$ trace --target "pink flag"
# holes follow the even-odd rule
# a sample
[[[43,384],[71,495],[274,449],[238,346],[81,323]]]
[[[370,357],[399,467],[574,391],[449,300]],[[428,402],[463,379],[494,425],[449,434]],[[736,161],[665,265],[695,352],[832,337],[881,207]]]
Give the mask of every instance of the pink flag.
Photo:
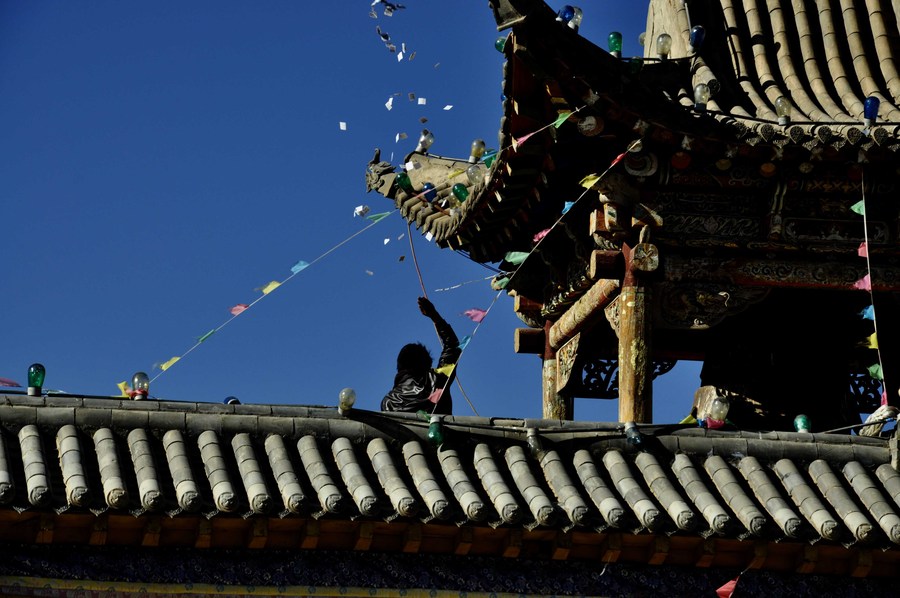
[[[244,311],[249,307],[247,304],[238,304],[230,308],[230,313],[235,316],[238,315]]]
[[[21,385],[15,381],[10,379],[0,377],[0,387],[21,387]]]
[[[863,278],[858,281],[854,283],[852,288],[856,289],[863,290],[871,291],[871,284],[870,275],[866,274]]]
[[[716,592],[718,598],[730,598],[733,594],[740,576],[738,576],[717,589]]]
[[[536,133],[532,132],[522,136],[523,137],[515,138],[513,139],[513,143],[514,149],[518,149],[516,148],[523,143],[533,135]]]
[[[480,323],[484,318],[487,312],[484,310],[476,308],[472,308],[465,311],[463,313],[472,320],[477,323]]]
[[[534,243],[537,243],[543,239],[549,233],[550,229],[549,228],[539,232],[534,235],[533,240]]]
[[[866,242],[862,242],[859,247],[858,250],[858,256],[861,257],[868,257],[867,247],[867,243]]]

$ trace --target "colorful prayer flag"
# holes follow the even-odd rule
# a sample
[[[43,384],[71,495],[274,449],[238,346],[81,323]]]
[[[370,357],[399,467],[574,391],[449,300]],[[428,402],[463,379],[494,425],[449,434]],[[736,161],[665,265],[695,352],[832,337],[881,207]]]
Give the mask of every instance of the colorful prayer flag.
[[[166,371],[168,369],[178,361],[180,360],[180,357],[176,356],[163,363],[158,366],[162,371]]]
[[[585,176],[579,183],[579,185],[587,189],[589,189],[600,180],[601,176],[595,173]]]
[[[548,228],[541,231],[537,233],[533,236],[533,242],[536,243],[540,242],[550,231],[551,229]]]
[[[874,307],[873,305],[869,305],[861,311],[859,315],[864,319],[874,321],[875,317]]]
[[[471,336],[467,335],[463,337],[458,346],[461,350],[465,349],[469,343],[471,339]]]
[[[128,392],[130,389],[128,382],[123,381],[119,383],[118,382],[117,386],[120,392],[119,396],[124,397],[128,397],[130,396]]]
[[[210,337],[216,332],[216,329],[213,329],[198,338],[197,342],[202,343]]]
[[[568,201],[564,203],[563,211],[560,213],[565,214],[574,206],[575,202],[570,202]]]
[[[306,261],[300,260],[294,264],[291,268],[291,273],[296,274],[308,267],[310,265]]]
[[[232,307],[229,310],[232,315],[236,316],[250,307],[246,304],[239,303]]]
[[[0,377],[0,387],[21,387],[21,385],[15,381],[7,378]]]
[[[875,349],[879,349],[877,335],[878,334],[874,333],[868,337],[866,343],[866,348]]]
[[[865,200],[861,200],[850,207],[851,211],[860,215],[864,216],[866,215],[865,208]]]
[[[453,371],[457,364],[453,363],[454,364],[448,364],[435,369],[435,373],[442,374],[449,377]]]
[[[533,135],[534,135],[534,132],[532,132],[518,138],[514,138],[512,142],[514,148],[516,148],[523,143]]]
[[[877,380],[883,380],[883,375],[882,366],[879,364],[873,364],[867,368],[869,375],[873,378]]]
[[[867,244],[866,242],[862,242],[859,247],[858,250],[858,256],[864,258],[868,257]]]
[[[628,152],[624,152],[615,157],[610,166],[611,167],[617,164],[624,159]]]
[[[264,286],[258,289],[265,295],[270,293],[281,285],[281,283],[277,281],[271,281]]]
[[[729,581],[720,587],[716,590],[716,594],[718,598],[731,598],[735,590],[738,581],[740,576],[739,574],[737,577]]]
[[[871,291],[871,282],[870,275],[866,274],[863,278],[854,283],[852,288],[856,289],[863,290]]]
[[[529,255],[529,252],[507,252],[504,257],[504,261],[505,261],[513,265],[518,265],[522,264]]]
[[[477,308],[473,308],[466,310],[462,313],[468,317],[474,322],[479,323],[483,320],[486,315],[487,311]]]
[[[562,124],[568,120],[572,113],[571,111],[565,111],[559,115],[557,119],[554,121],[553,126],[558,129]]]
[[[386,212],[368,215],[365,218],[371,222],[376,223],[382,220],[391,214],[392,212],[388,211],[390,212]]]

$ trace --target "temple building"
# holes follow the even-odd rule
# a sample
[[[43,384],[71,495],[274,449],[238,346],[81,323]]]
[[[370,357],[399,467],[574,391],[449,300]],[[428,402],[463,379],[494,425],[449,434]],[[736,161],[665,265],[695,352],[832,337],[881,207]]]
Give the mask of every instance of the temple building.
[[[896,433],[884,423],[896,417],[897,378],[898,202],[900,10],[883,0],[825,0],[774,0],[651,0],[642,58],[622,57],[617,35],[603,49],[579,35],[580,8],[553,10],[540,0],[490,0],[490,7],[502,35],[504,107],[496,152],[480,141],[460,158],[433,155],[427,131],[401,168],[376,158],[367,167],[367,187],[394,202],[404,216],[439,245],[501,268],[492,286],[513,296],[522,325],[509,349],[541,356],[543,419],[426,416],[356,410],[350,400],[326,406],[211,404],[47,393],[37,375],[26,392],[0,394],[0,594],[24,596],[298,596],[709,595],[737,578],[735,595],[893,595],[900,566],[900,455]],[[703,367],[689,423],[653,423],[651,382],[679,360],[701,360]],[[619,400],[619,422],[575,422],[575,398]],[[864,428],[861,413],[876,416]]]

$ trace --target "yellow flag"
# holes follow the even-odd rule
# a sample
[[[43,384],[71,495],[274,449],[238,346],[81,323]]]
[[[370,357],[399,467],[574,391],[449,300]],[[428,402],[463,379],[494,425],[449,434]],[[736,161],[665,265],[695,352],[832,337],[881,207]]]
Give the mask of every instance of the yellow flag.
[[[867,348],[874,349],[879,349],[878,342],[877,335],[878,334],[874,333],[867,338]]]
[[[119,389],[121,394],[118,396],[127,397],[128,397],[127,390],[129,389],[129,385],[127,381],[123,381],[119,383],[118,382],[117,386]]]
[[[465,173],[467,171],[460,169],[455,169],[448,174],[448,179],[457,177]]]
[[[277,288],[282,284],[276,281],[271,281],[260,289],[265,296]]]
[[[693,415],[689,415],[679,422],[681,424],[696,424],[698,423],[696,419]]]
[[[181,358],[176,356],[163,363],[159,366],[162,371],[166,371],[168,369],[178,361]]]
[[[600,175],[596,174],[590,174],[582,179],[579,184],[584,188],[589,189],[593,187],[600,179]]]
[[[453,364],[449,364],[435,369],[435,372],[441,374],[445,375],[449,377],[457,364]]]

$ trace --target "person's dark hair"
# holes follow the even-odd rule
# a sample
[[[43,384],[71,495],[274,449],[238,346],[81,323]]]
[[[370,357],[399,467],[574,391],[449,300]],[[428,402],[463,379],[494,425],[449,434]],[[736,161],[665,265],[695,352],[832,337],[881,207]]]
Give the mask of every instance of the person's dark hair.
[[[422,372],[428,370],[432,367],[433,360],[431,355],[427,348],[421,343],[412,343],[404,346],[400,351],[397,358],[397,371],[405,371]]]

